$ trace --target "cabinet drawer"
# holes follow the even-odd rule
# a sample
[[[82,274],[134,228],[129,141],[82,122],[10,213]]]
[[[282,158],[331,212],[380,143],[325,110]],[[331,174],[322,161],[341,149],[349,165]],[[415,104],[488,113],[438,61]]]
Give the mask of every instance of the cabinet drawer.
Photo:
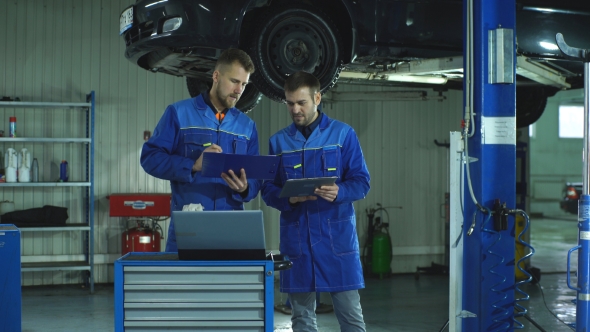
[[[249,320],[253,321],[257,320],[264,321],[264,303],[124,303],[124,321],[132,320],[179,321],[193,320],[208,321],[220,320],[231,321]]]
[[[264,266],[124,266],[124,285],[137,284],[167,284],[165,285],[181,284],[185,285],[190,284],[260,284],[264,282]]]
[[[264,323],[261,321],[219,321],[215,322],[201,321],[125,321],[124,324],[125,331],[140,332],[153,332],[165,330],[171,332],[184,332],[197,330],[201,332],[264,332]]]
[[[124,303],[135,302],[207,302],[211,303],[234,302],[264,302],[264,288],[263,284],[232,285],[207,284],[209,285],[124,285]]]

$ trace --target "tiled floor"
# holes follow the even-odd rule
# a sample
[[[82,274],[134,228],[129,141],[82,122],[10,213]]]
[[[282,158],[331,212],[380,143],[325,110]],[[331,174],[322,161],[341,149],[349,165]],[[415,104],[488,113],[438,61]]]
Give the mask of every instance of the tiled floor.
[[[387,279],[368,279],[366,289],[361,290],[361,298],[367,330],[371,332],[392,331],[440,331],[447,321],[448,315],[448,290],[449,280],[447,276],[421,274],[417,281],[413,274],[397,275]],[[523,290],[531,296],[528,306],[528,316],[531,321],[523,319],[524,331],[571,331],[570,327],[561,322],[570,323],[575,322],[575,306],[572,302],[577,293],[568,288],[566,282],[566,252],[577,244],[577,225],[574,218],[566,219],[532,219],[531,243],[536,252],[531,261],[532,265],[540,269],[542,274],[540,283],[536,285],[524,285]],[[112,285],[97,285],[94,295],[89,295],[87,290],[77,286],[27,287],[23,288],[22,319],[23,332],[114,331],[114,301]],[[340,331],[334,313],[318,314],[318,324],[321,331]],[[275,311],[275,331],[285,332],[290,331],[290,316]],[[285,300],[285,295],[275,291],[275,303],[280,303]],[[329,302],[329,298],[322,297],[322,301]],[[575,260],[571,263],[575,270]]]

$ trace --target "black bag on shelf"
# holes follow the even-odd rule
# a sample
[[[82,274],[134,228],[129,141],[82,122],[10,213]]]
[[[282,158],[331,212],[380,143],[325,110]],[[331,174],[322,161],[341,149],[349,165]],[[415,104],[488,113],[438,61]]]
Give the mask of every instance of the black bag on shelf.
[[[9,212],[0,216],[0,223],[5,224],[13,224],[17,227],[36,227],[59,226],[64,226],[68,217],[67,208],[55,206],[46,205],[42,207]]]

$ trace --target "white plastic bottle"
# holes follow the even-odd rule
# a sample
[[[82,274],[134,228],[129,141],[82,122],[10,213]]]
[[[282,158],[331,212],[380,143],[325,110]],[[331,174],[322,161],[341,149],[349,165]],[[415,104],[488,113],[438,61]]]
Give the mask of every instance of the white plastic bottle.
[[[20,153],[18,157],[19,164],[18,173],[18,181],[21,182],[30,182],[31,172],[31,165],[30,154],[26,148],[23,148]]]
[[[17,182],[17,177],[18,159],[17,155],[16,150],[12,148],[8,148],[5,155],[5,170],[6,182]]]

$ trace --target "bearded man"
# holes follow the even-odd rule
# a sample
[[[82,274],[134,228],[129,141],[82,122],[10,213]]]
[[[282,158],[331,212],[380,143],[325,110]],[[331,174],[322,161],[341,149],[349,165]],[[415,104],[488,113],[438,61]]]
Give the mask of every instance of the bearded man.
[[[261,184],[260,180],[248,180],[245,171],[222,173],[221,178],[201,177],[203,152],[258,155],[259,151],[257,130],[254,121],[234,107],[248,83],[249,77],[255,69],[250,57],[245,52],[238,49],[227,49],[219,57],[212,75],[213,83],[211,89],[193,98],[180,101],[168,106],[156,127],[153,136],[143,144],[140,161],[144,170],[152,176],[170,181],[172,196],[171,211],[181,211],[184,205],[193,204],[201,204],[205,210],[244,210],[243,203],[249,201],[257,196]],[[174,229],[174,220],[171,220],[165,252],[178,252]]]

